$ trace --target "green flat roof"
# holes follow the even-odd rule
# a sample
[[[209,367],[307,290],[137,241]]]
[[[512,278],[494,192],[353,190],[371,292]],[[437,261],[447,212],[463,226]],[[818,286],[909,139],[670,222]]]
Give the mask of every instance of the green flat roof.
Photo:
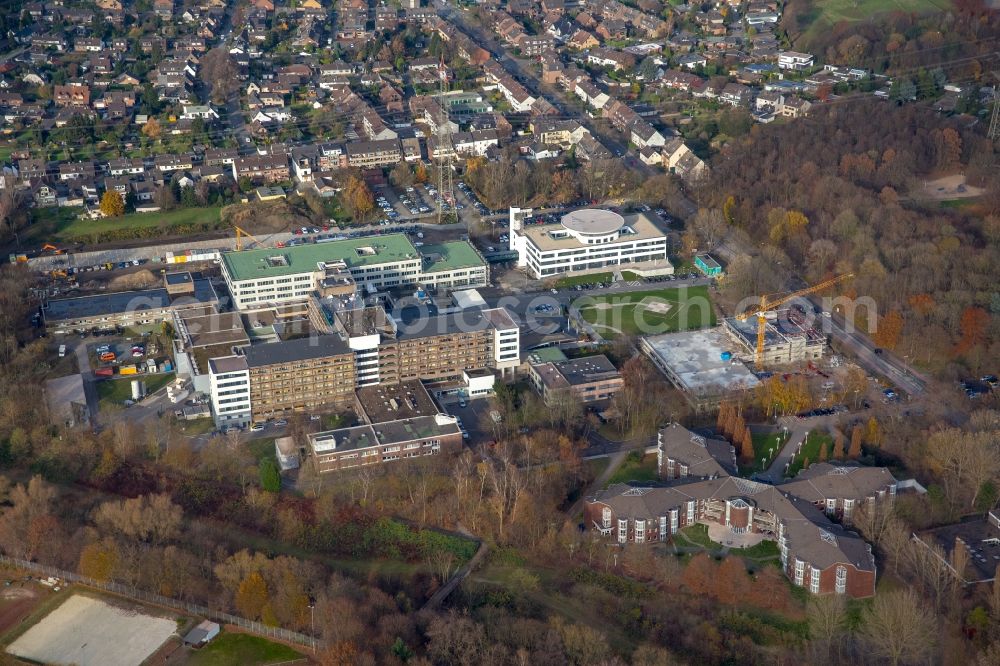
[[[281,248],[267,248],[223,253],[222,260],[229,275],[235,281],[240,281],[316,271],[317,262],[331,262],[342,260],[351,268],[399,262],[416,258],[419,253],[405,234],[392,234]],[[283,263],[268,261],[274,257],[283,257]],[[367,253],[368,247],[375,252]]]
[[[485,262],[472,245],[467,241],[453,241],[437,244],[426,244],[419,249],[421,255],[428,259],[422,269],[424,273],[428,273],[451,270],[459,268],[484,266]]]
[[[566,361],[568,357],[558,347],[546,347],[530,351],[529,358],[532,362],[542,363]]]

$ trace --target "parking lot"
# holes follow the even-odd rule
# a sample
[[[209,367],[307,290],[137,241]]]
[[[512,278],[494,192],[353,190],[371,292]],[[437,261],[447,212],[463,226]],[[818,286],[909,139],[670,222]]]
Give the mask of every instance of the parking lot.
[[[496,439],[490,414],[492,407],[492,401],[486,397],[478,397],[474,399],[465,398],[457,395],[439,397],[435,395],[436,400],[445,411],[459,419],[459,425],[463,432],[463,438],[466,444],[474,449],[481,444]]]

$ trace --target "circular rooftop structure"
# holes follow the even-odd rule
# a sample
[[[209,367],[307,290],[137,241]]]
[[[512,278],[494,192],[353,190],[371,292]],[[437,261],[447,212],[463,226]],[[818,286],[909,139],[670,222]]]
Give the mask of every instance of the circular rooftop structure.
[[[619,230],[624,224],[624,217],[612,211],[601,209],[581,209],[565,214],[561,219],[562,226],[568,230],[577,234],[590,235],[604,235],[611,234]]]

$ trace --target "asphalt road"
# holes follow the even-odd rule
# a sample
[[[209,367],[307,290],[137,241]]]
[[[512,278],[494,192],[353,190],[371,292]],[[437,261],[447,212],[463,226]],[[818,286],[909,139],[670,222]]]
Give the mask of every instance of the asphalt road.
[[[475,40],[477,44],[488,50],[507,72],[523,85],[536,97],[543,97],[553,105],[563,116],[574,118],[580,122],[611,151],[616,155],[622,155],[626,165],[647,175],[654,173],[651,168],[627,152],[628,144],[604,127],[600,127],[594,120],[567,102],[563,97],[563,92],[543,84],[533,68],[525,66],[524,62],[513,57],[503,45],[472,22],[464,12],[457,10],[444,0],[436,0],[435,6],[439,14]]]

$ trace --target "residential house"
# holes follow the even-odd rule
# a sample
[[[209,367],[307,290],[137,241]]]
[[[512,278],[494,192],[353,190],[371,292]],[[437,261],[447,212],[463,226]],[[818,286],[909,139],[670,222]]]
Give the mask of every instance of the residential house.
[[[734,107],[746,106],[751,102],[753,95],[753,90],[747,86],[741,84],[729,82],[725,85],[719,95],[719,101],[730,105]]]
[[[289,159],[287,154],[280,154],[251,155],[243,157],[237,157],[232,164],[233,179],[239,182],[239,178],[248,177],[252,183],[267,183],[285,181],[290,180]]]
[[[366,168],[377,168],[396,165],[402,157],[399,139],[387,139],[389,140],[365,141],[353,141],[346,144],[347,165],[351,167]]]
[[[576,95],[592,108],[599,111],[604,109],[607,104],[611,101],[611,97],[606,93],[602,91],[591,81],[585,80],[577,83],[574,92]]]
[[[809,69],[814,66],[814,56],[810,54],[802,53],[791,51],[785,51],[778,54],[778,68],[786,70],[801,71]]]
[[[57,106],[88,107],[90,104],[90,90],[89,86],[81,84],[70,84],[66,85],[55,85],[53,88],[53,100]]]

